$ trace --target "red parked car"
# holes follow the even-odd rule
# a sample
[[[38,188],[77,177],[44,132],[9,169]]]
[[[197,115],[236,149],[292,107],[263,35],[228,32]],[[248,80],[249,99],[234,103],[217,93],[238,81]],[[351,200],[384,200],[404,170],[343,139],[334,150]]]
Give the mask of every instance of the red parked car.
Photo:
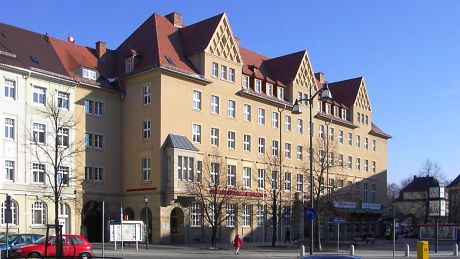
[[[51,256],[55,256],[56,254],[55,236],[49,237],[46,255],[45,254],[45,249],[46,235],[35,242],[35,243],[27,245],[15,247],[11,252],[11,257],[15,258],[34,257]],[[92,246],[84,237],[77,235],[63,235],[63,255],[66,257],[73,257],[88,258],[93,257]]]

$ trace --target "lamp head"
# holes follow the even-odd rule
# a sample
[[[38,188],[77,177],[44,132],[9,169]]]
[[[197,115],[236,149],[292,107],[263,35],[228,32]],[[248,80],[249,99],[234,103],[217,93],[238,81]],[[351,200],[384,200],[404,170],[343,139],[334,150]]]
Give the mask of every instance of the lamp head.
[[[325,84],[322,90],[320,98],[321,101],[325,101],[332,100],[332,95],[329,89],[328,84],[329,83],[325,83]]]
[[[292,113],[295,114],[300,114],[302,113],[299,103],[298,99],[296,99],[292,109]]]
[[[146,205],[147,203],[148,205],[149,199],[148,197],[144,197],[144,201]]]

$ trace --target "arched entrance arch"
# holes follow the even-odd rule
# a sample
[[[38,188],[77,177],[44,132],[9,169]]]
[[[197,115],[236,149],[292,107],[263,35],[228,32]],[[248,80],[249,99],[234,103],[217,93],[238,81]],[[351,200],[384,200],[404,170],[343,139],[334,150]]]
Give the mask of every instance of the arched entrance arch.
[[[140,215],[140,219],[146,224],[147,228],[148,238],[150,244],[152,241],[152,213],[150,209],[145,207],[141,210]],[[147,215],[147,219],[146,217]]]
[[[133,209],[129,207],[128,207],[123,210],[123,220],[133,220],[135,219],[135,215]]]
[[[102,202],[92,200],[85,203],[83,207],[83,225],[86,232],[86,236],[89,242],[101,242],[102,240]]]
[[[174,243],[184,243],[184,214],[182,209],[177,207],[171,211],[170,218],[170,230],[171,242]]]

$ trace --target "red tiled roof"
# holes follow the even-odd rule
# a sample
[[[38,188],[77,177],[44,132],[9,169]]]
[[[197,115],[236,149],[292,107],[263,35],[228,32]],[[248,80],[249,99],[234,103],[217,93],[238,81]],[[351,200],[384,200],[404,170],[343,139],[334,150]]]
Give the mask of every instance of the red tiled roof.
[[[334,101],[343,104],[348,107],[354,106],[353,105],[357,96],[360,85],[363,78],[361,77],[357,77],[359,78],[355,78],[336,82],[330,83],[328,84]]]
[[[246,48],[240,46],[240,52],[243,63],[242,73],[253,76],[259,79],[267,81],[267,82],[283,86],[282,82],[272,79],[268,70],[264,62],[266,62],[269,58]]]
[[[27,69],[32,67],[51,72],[63,75],[66,75],[66,71],[56,54],[49,41],[49,37],[45,35],[40,34],[5,24],[0,23],[0,45],[2,50],[16,55],[16,58],[7,57],[3,55],[0,55],[0,63],[2,63]],[[34,57],[38,62],[34,62],[31,57]]]
[[[371,134],[378,135],[385,138],[391,138],[391,136],[382,131],[376,124],[372,123],[371,124],[371,129],[369,133]]]
[[[217,15],[185,27],[180,30],[184,44],[185,54],[188,55],[192,55],[196,53],[205,49],[208,45],[222,18],[226,14],[222,13]]]

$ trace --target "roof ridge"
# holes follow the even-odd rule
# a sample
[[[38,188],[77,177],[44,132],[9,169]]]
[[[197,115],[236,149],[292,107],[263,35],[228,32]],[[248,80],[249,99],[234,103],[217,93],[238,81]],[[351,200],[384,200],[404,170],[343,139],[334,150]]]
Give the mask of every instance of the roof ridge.
[[[153,15],[153,19],[154,25],[153,27],[155,35],[154,39],[155,39],[157,47],[157,53],[158,51],[156,58],[158,59],[153,62],[159,65],[161,65],[161,61],[160,52],[161,54],[160,48],[160,44],[158,32],[158,27],[157,16],[161,16],[160,15],[155,13]]]
[[[348,79],[332,82],[328,82],[328,84],[332,84],[345,82],[359,79],[361,80],[365,77],[363,76],[359,76],[357,77]]]

